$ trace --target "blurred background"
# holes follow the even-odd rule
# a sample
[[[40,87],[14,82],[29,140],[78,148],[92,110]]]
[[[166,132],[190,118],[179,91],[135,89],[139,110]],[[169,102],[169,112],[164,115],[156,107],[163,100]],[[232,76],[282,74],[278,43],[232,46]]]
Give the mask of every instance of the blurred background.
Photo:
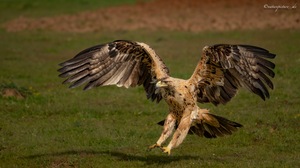
[[[1,0],[0,5],[0,145],[0,167],[128,167],[197,167],[201,166],[220,167],[300,167],[299,125],[300,109],[299,85],[300,63],[300,4],[298,0],[263,0],[245,1],[231,0],[227,1],[207,0],[200,1],[194,0],[185,1],[175,0],[75,0],[71,1],[65,0]],[[172,76],[186,79],[189,78],[201,56],[201,51],[204,46],[220,43],[255,45],[264,48],[277,55],[274,61],[276,65],[274,83],[275,87],[269,100],[263,101],[258,97],[242,89],[236,97],[226,105],[215,106],[207,104],[198,104],[203,108],[209,108],[212,112],[245,125],[242,129],[230,136],[213,140],[192,136],[188,136],[180,147],[174,150],[171,156],[166,156],[158,150],[147,152],[147,147],[155,142],[160,135],[161,129],[156,123],[167,116],[168,109],[164,102],[157,104],[147,100],[142,87],[126,89],[111,86],[84,91],[79,88],[72,90],[61,84],[63,80],[58,77],[58,64],[72,57],[85,48],[98,44],[109,42],[118,39],[124,39],[144,42],[150,45],[160,56],[169,68]]]

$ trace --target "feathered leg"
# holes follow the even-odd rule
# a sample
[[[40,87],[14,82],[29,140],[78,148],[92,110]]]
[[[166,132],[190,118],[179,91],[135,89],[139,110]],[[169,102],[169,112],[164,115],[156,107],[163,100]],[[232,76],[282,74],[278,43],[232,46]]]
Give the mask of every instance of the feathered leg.
[[[173,136],[171,141],[170,142],[167,147],[162,147],[163,152],[168,154],[169,155],[170,155],[171,149],[176,147],[180,145],[182,143],[186,136],[190,128],[192,121],[190,112],[189,114],[184,114]]]
[[[157,147],[161,147],[161,144],[165,142],[165,141],[172,133],[174,131],[176,120],[172,114],[170,113],[169,113],[165,120],[164,125],[163,132],[162,132],[160,137],[157,142],[153,145],[150,146],[149,149],[150,150]]]

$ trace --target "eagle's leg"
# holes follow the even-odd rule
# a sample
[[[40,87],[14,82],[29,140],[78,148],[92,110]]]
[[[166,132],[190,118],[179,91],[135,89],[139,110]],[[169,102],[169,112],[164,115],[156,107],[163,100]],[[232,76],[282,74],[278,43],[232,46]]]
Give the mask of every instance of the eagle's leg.
[[[173,136],[171,141],[170,142],[167,147],[162,147],[163,152],[168,154],[169,155],[170,155],[171,149],[176,147],[180,145],[182,143],[186,136],[190,128],[192,121],[191,116],[189,113],[188,115],[184,115],[181,120],[178,127],[175,132]]]
[[[161,144],[165,142],[165,141],[172,133],[174,131],[176,120],[172,114],[170,112],[166,118],[165,123],[164,121],[163,132],[161,134],[160,138],[158,140],[155,144],[150,146],[149,149],[150,150],[157,147],[161,147]]]

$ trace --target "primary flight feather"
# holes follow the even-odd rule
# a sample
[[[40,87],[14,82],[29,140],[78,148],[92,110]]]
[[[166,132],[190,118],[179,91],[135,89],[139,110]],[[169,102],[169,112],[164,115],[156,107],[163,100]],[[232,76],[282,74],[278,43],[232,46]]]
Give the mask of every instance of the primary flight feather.
[[[267,50],[259,47],[247,45],[237,45],[221,44],[203,47],[202,56],[191,77],[187,80],[175,78],[169,75],[169,70],[160,57],[156,54],[154,50],[144,43],[125,40],[118,40],[116,41],[91,47],[80,52],[75,57],[60,64],[61,68],[58,70],[61,74],[59,76],[67,79],[62,83],[70,83],[70,89],[85,84],[84,90],[99,86],[114,85],[127,88],[143,85],[148,99],[159,102],[164,99],[169,107],[169,112],[165,120],[158,123],[163,126],[163,131],[160,137],[156,143],[148,148],[150,149],[158,147],[166,153],[170,154],[170,150],[180,145],[188,133],[209,138],[214,138],[220,136],[229,135],[243,125],[219,116],[212,114],[206,109],[202,109],[198,107],[197,102],[202,103],[225,104],[235,96],[239,88],[243,87],[259,96],[264,100],[269,97],[269,93],[268,88],[273,89],[273,82],[269,79],[275,76],[273,71],[275,64],[266,59],[273,59],[276,55],[271,53]],[[161,146],[174,131],[173,136],[167,147]]]

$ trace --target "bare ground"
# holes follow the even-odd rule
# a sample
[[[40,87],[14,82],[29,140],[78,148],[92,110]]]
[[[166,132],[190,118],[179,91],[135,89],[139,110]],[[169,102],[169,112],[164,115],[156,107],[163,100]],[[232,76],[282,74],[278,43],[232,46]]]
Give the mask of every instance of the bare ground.
[[[268,0],[255,0],[251,1],[243,0],[240,1],[236,0],[223,1],[211,0],[191,0],[187,1],[179,0],[155,0],[148,2],[139,2],[134,5],[126,5],[113,7],[91,11],[86,11],[71,15],[62,15],[53,17],[31,18],[21,16],[5,23],[0,26],[10,32],[29,30],[47,30],[63,32],[100,32],[104,30],[135,30],[139,29],[154,30],[165,30],[188,31],[194,32],[209,31],[247,30],[256,29],[300,29],[300,3],[297,4],[298,0],[288,0],[284,1]]]

